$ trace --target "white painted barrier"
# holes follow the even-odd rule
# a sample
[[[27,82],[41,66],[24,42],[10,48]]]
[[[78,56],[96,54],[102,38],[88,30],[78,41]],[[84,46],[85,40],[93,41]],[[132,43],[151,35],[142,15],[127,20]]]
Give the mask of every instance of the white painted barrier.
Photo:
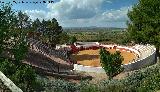
[[[88,72],[92,72],[101,73],[105,73],[104,69],[102,67],[98,67],[86,66],[75,64],[74,65],[74,70]]]

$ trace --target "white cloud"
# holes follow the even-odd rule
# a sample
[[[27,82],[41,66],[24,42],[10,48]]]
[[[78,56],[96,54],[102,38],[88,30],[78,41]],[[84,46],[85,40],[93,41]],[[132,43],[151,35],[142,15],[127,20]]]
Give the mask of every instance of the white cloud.
[[[53,4],[49,4],[48,3],[47,8],[50,9],[50,12],[51,10],[53,15],[57,15],[62,18],[62,17],[68,19],[77,19],[90,18],[95,16],[97,12],[98,13],[99,12],[101,5],[104,1],[105,0],[60,0],[62,1]]]
[[[26,10],[25,13],[27,13],[33,21],[34,20],[37,18],[41,19],[39,20],[46,19],[46,12],[42,10]]]
[[[108,26],[114,25],[110,23],[112,23],[116,24],[113,22],[120,23],[115,26],[122,24],[122,26],[125,26],[125,22],[127,19],[127,15],[128,9],[131,9],[131,7],[123,7],[117,10],[110,10],[102,11],[101,8],[102,3],[107,2],[108,4],[113,2],[105,0],[60,0],[60,1],[53,4],[47,4],[47,8],[49,9],[48,13],[47,11],[39,10],[41,11],[35,10],[27,10],[25,11],[33,20],[37,18],[37,17],[41,19],[49,19],[56,18],[61,25],[64,26],[105,26],[110,25]]]
[[[109,3],[113,3],[110,1],[105,1],[105,2]]]
[[[130,11],[131,7],[132,6],[128,7],[123,7],[117,10],[112,10],[114,9],[110,10],[109,10],[105,12],[104,11],[100,17],[102,19],[100,20],[107,21],[110,22],[108,21],[122,22],[127,20],[128,19],[127,14],[129,9]]]

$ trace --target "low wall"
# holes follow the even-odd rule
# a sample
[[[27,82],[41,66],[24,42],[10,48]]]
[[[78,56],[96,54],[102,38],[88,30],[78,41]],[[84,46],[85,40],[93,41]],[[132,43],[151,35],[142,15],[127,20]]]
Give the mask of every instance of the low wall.
[[[105,73],[104,69],[102,67],[98,67],[86,66],[75,64],[74,65],[74,70],[88,72],[92,72],[101,73]]]
[[[122,48],[121,49],[123,48],[127,50],[131,51],[135,53],[139,56],[140,56],[140,53],[136,50],[128,47],[120,46],[115,47],[118,49]],[[111,47],[113,50],[114,45],[99,45],[101,46],[109,48]],[[116,45],[115,44],[115,46],[116,46]]]
[[[77,42],[77,43],[85,45],[90,44],[95,44],[99,45],[99,43],[97,42]]]
[[[140,60],[137,60],[137,61],[130,63],[132,64],[123,65],[123,66],[125,70],[126,71],[130,71],[135,70],[148,66],[156,63],[156,59],[155,61],[156,57],[155,56],[156,54],[156,49],[151,55],[147,56],[145,56],[147,57]]]

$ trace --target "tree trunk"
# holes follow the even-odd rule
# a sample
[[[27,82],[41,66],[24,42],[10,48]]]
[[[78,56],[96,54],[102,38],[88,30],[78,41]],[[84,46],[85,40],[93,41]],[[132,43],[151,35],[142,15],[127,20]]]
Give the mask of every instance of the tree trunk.
[[[108,79],[111,80],[113,79],[112,73],[109,73],[108,75]]]
[[[110,76],[109,75],[109,80],[112,80],[114,78]]]
[[[29,92],[29,82],[27,82],[27,87],[26,85],[27,89],[26,87],[26,92]]]
[[[59,72],[60,69],[59,68],[59,63],[58,66],[58,74]]]
[[[159,46],[157,46],[156,49],[156,63],[158,61],[157,58],[159,59],[160,55],[159,50]]]

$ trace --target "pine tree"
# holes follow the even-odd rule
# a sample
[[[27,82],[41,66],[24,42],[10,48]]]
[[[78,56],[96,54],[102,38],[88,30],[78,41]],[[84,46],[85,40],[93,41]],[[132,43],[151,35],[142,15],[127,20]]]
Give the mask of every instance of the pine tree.
[[[110,80],[115,76],[124,70],[123,69],[121,66],[122,64],[123,59],[124,60],[122,56],[121,57],[120,52],[117,51],[116,53],[112,54],[108,51],[107,52],[105,48],[101,48],[100,51],[100,60],[102,68],[104,69],[106,73],[109,77],[109,81]]]
[[[128,12],[129,21],[128,22],[128,31],[129,35],[128,37],[136,43],[151,44],[155,46],[157,50],[157,55],[159,56],[160,36],[160,0],[139,0],[138,4],[137,4],[133,6],[131,11]]]

